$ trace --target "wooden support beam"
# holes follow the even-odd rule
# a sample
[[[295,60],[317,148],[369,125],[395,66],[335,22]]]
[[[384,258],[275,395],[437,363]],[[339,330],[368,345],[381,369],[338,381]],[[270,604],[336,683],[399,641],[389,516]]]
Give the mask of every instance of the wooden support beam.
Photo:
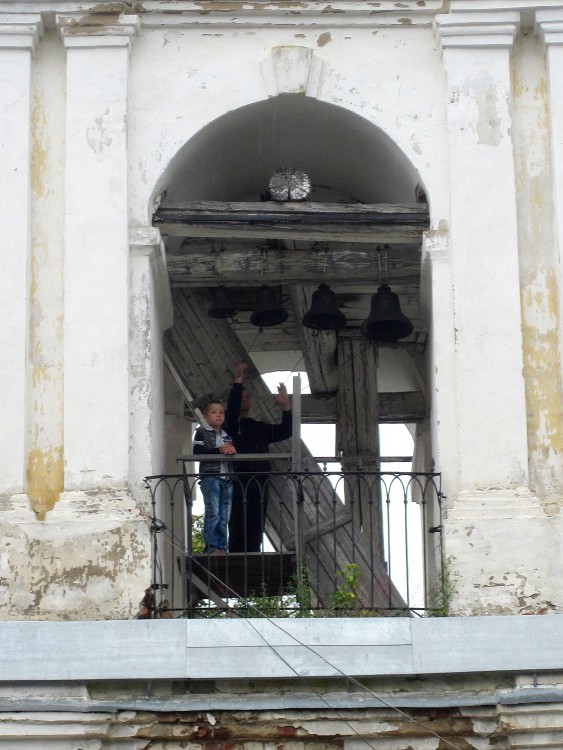
[[[423,394],[417,390],[412,392],[387,392],[378,394],[379,412],[379,424],[417,423],[423,420],[427,415],[427,409]],[[302,422],[306,424],[313,424],[318,423],[333,424],[337,422],[336,396],[327,396],[319,398],[305,394],[302,398]]]
[[[379,394],[379,424],[408,424],[419,423],[427,417],[427,411],[424,397],[422,392],[392,392]],[[302,395],[302,424],[336,424],[337,418],[336,396],[332,395],[317,397],[310,395]],[[190,407],[197,408],[203,404],[205,398],[192,399],[181,383],[180,389],[184,395],[188,404],[185,416],[192,418],[197,421],[198,417],[193,414]],[[166,358],[167,366],[172,370],[174,365]],[[226,387],[223,396],[227,393]]]
[[[377,380],[378,348],[359,335],[339,336],[338,347],[338,375],[336,449],[343,455],[343,467],[346,467],[346,456],[362,456],[365,470],[380,471],[379,425]],[[346,504],[350,511],[355,532],[358,537],[363,537],[372,544],[376,558],[384,563],[383,522],[379,483],[375,483],[370,493],[361,477],[350,477],[345,487]]]
[[[346,335],[340,334],[338,342],[338,389],[336,402],[337,406],[337,452],[342,451],[343,455],[365,455],[371,460],[375,460],[375,466],[370,466],[370,470],[378,470],[377,463],[379,454],[378,413],[379,399],[377,385],[378,348],[360,335]]]
[[[421,204],[410,205],[368,204],[326,204],[298,202],[279,203],[270,201],[257,203],[245,202],[230,203],[214,202],[187,202],[163,205],[153,215],[153,225],[167,236],[229,238],[236,237],[298,240],[302,239],[351,241],[373,243],[416,243],[421,241],[423,232],[429,225],[428,206]]]
[[[290,247],[273,248],[253,243],[232,242],[219,246],[207,240],[185,242],[181,248],[167,254],[167,269],[172,286],[216,286],[223,284],[238,286],[254,286],[264,283],[302,284],[307,282],[318,283],[320,278],[337,279],[339,285],[346,284],[371,283],[376,287],[378,279],[378,260],[376,243],[371,246],[356,244],[321,245],[312,242],[307,250]],[[388,252],[388,260],[393,284],[418,284],[420,275],[420,245],[402,245],[393,246]]]

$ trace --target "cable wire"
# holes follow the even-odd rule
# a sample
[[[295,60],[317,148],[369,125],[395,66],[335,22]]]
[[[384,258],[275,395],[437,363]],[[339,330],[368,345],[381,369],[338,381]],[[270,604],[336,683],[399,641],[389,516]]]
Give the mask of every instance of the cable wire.
[[[342,670],[284,628],[270,616],[264,614],[257,605],[245,597],[242,597],[214,574],[208,570],[209,579],[213,580],[221,586],[223,590],[233,595],[226,598],[235,598],[241,600],[247,608],[255,611],[264,619],[294,641],[298,645],[309,651],[340,675],[389,709],[395,712],[405,719],[421,728],[444,743],[453,750],[463,750],[460,746],[455,744],[403,710],[395,706],[357,679]],[[248,625],[262,640],[265,644],[294,674],[298,679],[306,682],[310,690],[344,723],[349,727],[354,734],[372,750],[377,750],[366,738],[362,736],[346,718],[340,714],[338,709],[330,704],[310,683],[307,678],[300,675],[297,671],[275,648],[263,635],[253,623],[251,618],[242,618]],[[185,547],[170,531],[164,523],[161,533],[165,533],[173,549],[180,552],[188,558],[194,560],[194,555],[188,552]],[[226,607],[226,612],[234,612],[225,601]],[[154,523],[163,523],[157,519],[150,519]]]

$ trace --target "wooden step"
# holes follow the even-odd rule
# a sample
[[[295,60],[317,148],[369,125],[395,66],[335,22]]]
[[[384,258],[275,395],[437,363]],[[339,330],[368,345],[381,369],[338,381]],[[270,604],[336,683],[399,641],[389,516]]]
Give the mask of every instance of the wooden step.
[[[204,584],[203,588],[216,592],[223,598],[229,598],[267,595],[274,596],[285,593],[290,582],[294,577],[296,569],[294,553],[265,552],[231,553],[219,555],[198,554],[192,556],[186,560],[188,582]],[[200,598],[206,598],[206,591],[200,591]]]

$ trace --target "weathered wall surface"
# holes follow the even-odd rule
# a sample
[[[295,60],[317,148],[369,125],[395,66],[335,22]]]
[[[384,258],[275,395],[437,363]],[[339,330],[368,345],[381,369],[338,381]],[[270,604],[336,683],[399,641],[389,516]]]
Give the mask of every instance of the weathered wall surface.
[[[267,750],[274,747],[280,750],[352,750],[365,745],[384,750],[451,747],[467,750],[479,750],[493,743],[505,743],[508,737],[519,739],[519,731],[512,731],[510,715],[503,713],[497,718],[495,707],[413,709],[396,711],[392,709],[370,710],[366,708],[304,711],[173,711],[160,713],[137,711],[108,711],[77,715],[70,713],[0,713],[0,737],[15,750],[30,750],[45,742],[45,735],[55,735],[65,747],[122,748],[129,750],[209,750]],[[550,735],[557,741],[560,737],[559,729],[551,729]],[[548,725],[543,714],[542,723]],[[554,710],[560,710],[561,703]]]
[[[499,57],[507,44],[510,49],[510,69],[506,57],[501,75],[508,109],[504,115],[505,135],[496,139],[484,136],[485,121],[493,130],[502,122],[492,111],[461,123],[462,139],[475,137],[484,151],[496,151],[504,143],[508,145],[507,164],[510,174],[500,202],[493,196],[486,197],[488,208],[483,212],[465,185],[461,192],[471,209],[468,215],[481,223],[490,215],[487,238],[472,230],[463,233],[474,269],[463,274],[467,288],[486,290],[486,297],[468,296],[470,323],[466,333],[473,342],[462,383],[457,384],[458,400],[482,425],[458,425],[463,439],[460,455],[462,461],[460,494],[446,505],[446,568],[455,587],[453,613],[543,613],[561,608],[561,594],[553,562],[561,559],[563,467],[559,438],[562,411],[561,364],[558,349],[560,341],[558,314],[561,286],[554,223],[553,151],[551,146],[553,109],[547,84],[549,70],[545,44],[537,28],[520,29],[513,43],[508,37],[496,41],[494,54],[480,41],[458,39],[460,49],[479,47],[479,53]],[[478,71],[473,83],[478,112],[487,103],[491,67]],[[456,361],[459,369],[463,347],[456,302]],[[467,95],[466,67],[461,73],[465,88],[457,86],[457,95]],[[463,463],[469,465],[471,481],[463,486]],[[460,298],[464,287],[454,276],[454,296]],[[456,263],[456,242],[454,233],[450,239],[454,270]],[[510,437],[495,431],[499,423],[510,427]],[[521,19],[503,16],[508,27]],[[509,291],[514,297],[511,311],[506,307]],[[496,349],[493,357],[486,351],[492,343]],[[494,367],[488,366],[499,353],[501,358]],[[496,387],[507,391],[493,398]],[[474,262],[485,246],[481,263]],[[500,178],[494,178],[495,190],[499,190]],[[492,286],[489,281],[500,272]]]
[[[382,28],[366,19],[367,28],[334,28],[330,32],[317,30],[315,19],[303,17],[298,29],[267,27],[251,18],[233,22],[233,29],[180,17],[164,28],[146,19],[132,49],[130,128],[129,153],[133,174],[130,210],[132,223],[147,221],[151,195],[166,187],[166,169],[183,146],[204,127],[226,113],[286,93],[299,93],[329,103],[361,116],[389,135],[417,169],[433,201],[433,221],[447,217],[447,153],[444,147],[445,128],[443,94],[443,74],[432,28]],[[194,174],[189,177],[195,184],[208,178]],[[256,160],[260,161],[260,144],[256,143]],[[330,153],[327,158],[338,159],[338,154]],[[396,76],[385,73],[396,69]],[[391,179],[382,173],[381,180]]]
[[[50,740],[61,748],[179,748],[315,750],[366,746],[396,750],[515,748],[559,748],[563,735],[561,711],[563,703],[561,617],[501,617],[421,619],[403,618],[341,618],[337,622],[300,619],[208,621],[164,620],[109,623],[13,623],[0,627],[0,671],[10,674],[11,684],[0,689],[0,741],[13,748],[35,748]],[[45,681],[37,680],[38,657]]]
[[[0,562],[0,612],[3,620],[75,620],[135,618],[150,577],[150,543],[149,520],[126,492],[74,492],[63,492],[54,508],[42,519],[37,518],[26,495],[16,495],[3,500],[0,530],[3,546]]]
[[[4,561],[4,586],[13,588],[0,611],[2,617],[131,617],[150,576],[143,478],[166,464],[161,334],[172,322],[161,240],[150,224],[154,204],[198,133],[227,113],[295,93],[361,118],[376,136],[386,135],[418,175],[430,199],[431,223],[423,247],[423,292],[430,333],[427,364],[433,461],[445,480],[445,555],[455,589],[450,606],[456,613],[560,611],[563,598],[558,572],[563,504],[561,351],[562,285],[560,239],[562,109],[557,81],[561,69],[558,4],[537,11],[531,0],[526,14],[495,1],[475,10],[455,1],[446,14],[438,3],[360,4],[231,7],[180,2],[171,7],[155,0],[133,9],[132,4],[11,2],[2,5],[0,46],[2,181],[11,187],[0,207],[5,231],[1,388],[5,396],[0,475],[3,517],[11,548]],[[203,166],[187,177],[193,187],[214,182]],[[62,582],[51,597],[46,595],[50,575]],[[111,552],[100,576],[100,548]],[[64,534],[60,537],[56,519],[64,507]],[[378,165],[361,166],[365,179]],[[59,544],[67,535],[81,545]],[[337,171],[341,154],[329,154]]]
[[[1,566],[2,595],[0,615],[3,619],[85,619],[134,617],[150,579],[150,542],[142,477],[158,471],[162,463],[163,425],[161,332],[171,323],[159,234],[129,235],[127,216],[127,97],[129,24],[120,36],[76,35],[68,18],[47,17],[47,29],[36,5],[25,6],[1,17],[0,73],[8,91],[14,89],[14,101],[1,120],[3,153],[10,153],[4,182],[15,196],[5,249],[6,325],[3,330],[5,401],[2,456],[6,464],[0,473],[3,551]]]
[[[562,290],[558,286],[558,252],[554,226],[554,201],[551,139],[552,129],[548,80],[548,69],[545,46],[539,37],[529,32],[522,35],[515,47],[512,66],[513,112],[517,198],[522,318],[530,467],[530,483],[541,498],[544,509],[549,515],[561,510],[563,481],[561,399],[562,379],[559,349],[558,300]]]

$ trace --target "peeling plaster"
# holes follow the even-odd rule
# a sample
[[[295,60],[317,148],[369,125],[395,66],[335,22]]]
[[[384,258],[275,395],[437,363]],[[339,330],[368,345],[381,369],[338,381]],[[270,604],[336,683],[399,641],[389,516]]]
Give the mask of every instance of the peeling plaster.
[[[561,371],[558,354],[557,299],[557,280],[553,269],[539,274],[523,291],[524,325],[524,356],[526,368],[529,401],[534,405],[528,416],[531,447],[546,459],[550,452],[563,454],[563,422],[561,410]]]
[[[47,512],[51,510],[57,502],[64,487],[63,477],[64,473],[63,447],[61,446],[45,451],[38,449],[31,450],[28,455],[27,470],[27,491],[33,509],[37,516],[38,520],[44,520]]]
[[[331,33],[329,32],[325,32],[319,36],[317,42],[318,47],[322,47],[332,41]]]
[[[3,619],[121,619],[135,616],[144,591],[150,580],[150,562],[146,553],[150,545],[149,527],[126,493],[91,493],[65,493],[43,523],[39,523],[27,507],[25,496],[13,497],[12,505],[6,504],[13,522],[0,522],[0,534],[10,542],[5,545],[0,561],[0,583],[11,582],[6,595],[0,597],[0,614]]]
[[[234,2],[214,1],[212,7],[213,12],[239,12],[245,10],[255,10],[262,11],[264,7],[263,3]],[[288,1],[278,3],[276,7],[280,8],[293,9],[299,8],[306,9],[307,3],[292,2]],[[207,14],[211,13],[211,9],[208,1],[196,2],[193,4],[200,7],[202,13]]]
[[[118,24],[122,15],[123,7],[120,3],[108,3],[110,4],[97,6],[95,13],[88,13],[79,18],[70,17],[68,20],[68,25],[73,27],[104,26],[110,26]]]
[[[89,146],[94,153],[101,153],[105,148],[110,146],[113,140],[111,132],[106,129],[104,122],[109,116],[109,110],[106,109],[105,114],[95,119],[95,123],[96,124],[86,129],[86,140]]]
[[[58,500],[64,484],[64,468],[62,436],[62,238],[54,227],[57,222],[58,211],[55,205],[58,200],[55,187],[59,166],[57,159],[60,153],[56,139],[51,135],[53,114],[61,100],[49,96],[48,82],[39,77],[34,83],[31,117],[31,176],[31,251],[29,267],[28,381],[28,423],[29,443],[26,460],[26,483],[29,501],[38,520],[43,520]],[[54,32],[46,37],[46,55],[51,61],[61,57],[62,48]],[[44,221],[47,215],[51,223]]]
[[[543,512],[552,514],[563,505],[563,471],[561,465],[561,454],[563,450],[563,386],[558,344],[560,335],[558,327],[557,253],[553,227],[554,218],[551,140],[544,51],[540,42],[532,34],[517,40],[512,61],[513,118],[515,165],[517,193],[524,374],[526,393],[528,447],[531,479],[542,500]]]
[[[478,92],[476,97],[479,115],[476,129],[479,139],[479,143],[496,147],[500,145],[502,138],[500,117],[497,110],[497,94],[495,86],[491,85]]]
[[[48,124],[44,106],[42,100],[39,96],[34,95],[31,116],[32,149],[31,172],[31,181],[32,193],[34,198],[44,197],[48,190],[48,184],[45,179],[46,167],[46,149],[41,138],[38,134],[47,130]]]

